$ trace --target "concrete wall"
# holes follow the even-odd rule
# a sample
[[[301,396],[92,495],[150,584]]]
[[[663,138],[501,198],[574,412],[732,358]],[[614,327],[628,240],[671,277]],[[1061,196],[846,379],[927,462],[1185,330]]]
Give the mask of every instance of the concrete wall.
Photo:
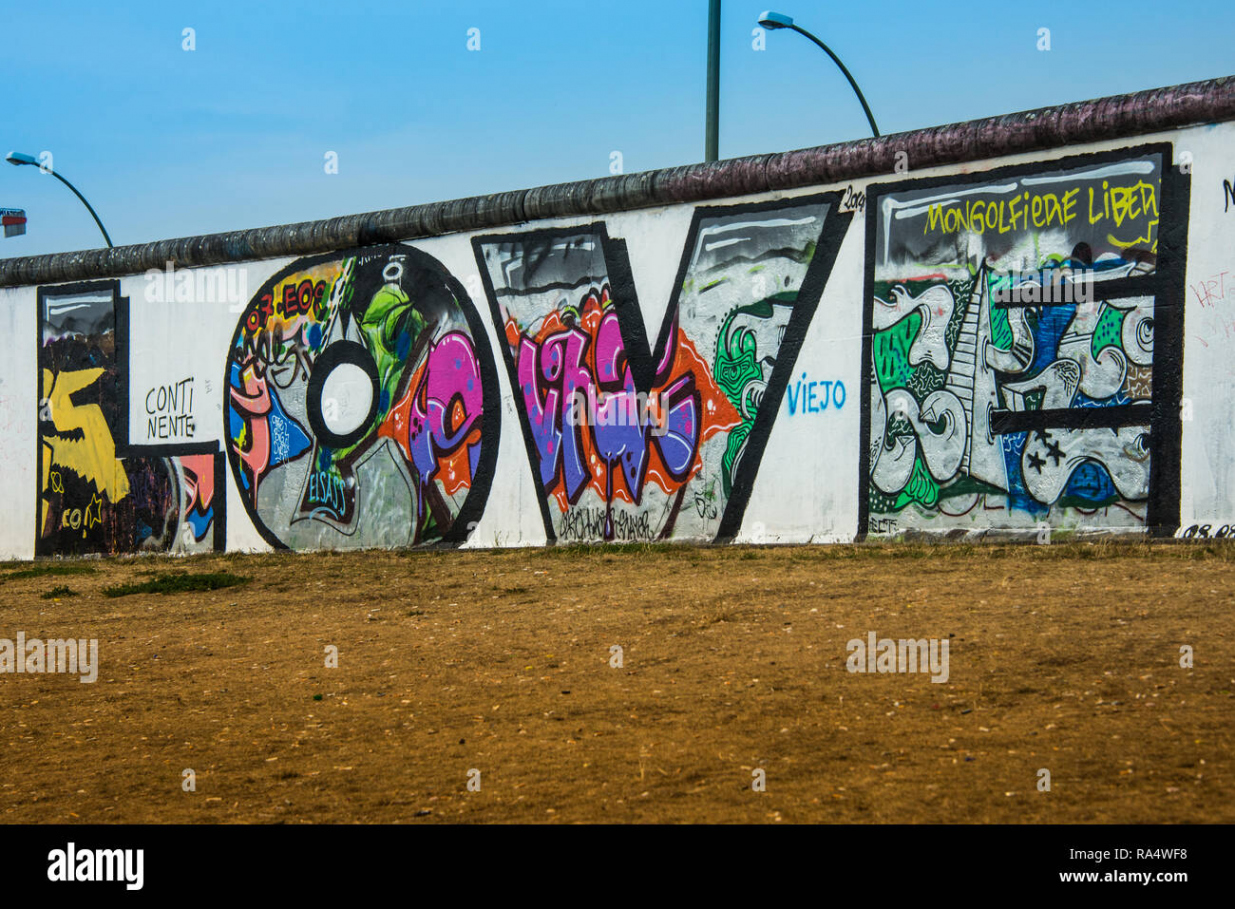
[[[955,535],[1129,532],[1217,537],[1235,520],[1235,124],[1222,121],[919,169],[909,153],[879,175],[632,210],[551,218],[301,256],[0,288],[5,347],[0,363],[0,480],[7,505],[0,538],[4,558],[164,550],[542,545],[555,540],[832,542],[918,531]]]

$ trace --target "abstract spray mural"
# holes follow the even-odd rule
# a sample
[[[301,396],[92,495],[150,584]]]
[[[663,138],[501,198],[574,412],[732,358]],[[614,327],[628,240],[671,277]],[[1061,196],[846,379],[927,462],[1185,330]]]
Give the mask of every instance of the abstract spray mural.
[[[39,391],[38,430],[39,491],[37,504],[36,555],[165,551],[190,552],[223,548],[222,458],[215,445],[137,447],[128,445],[127,327],[128,301],[120,296],[118,282],[108,281],[41,289],[37,294]]]
[[[1056,526],[1157,527],[1178,524],[1178,488],[1180,336],[1173,317],[1182,287],[1183,219],[1174,214],[1186,203],[1186,187],[1170,169],[1170,148],[1160,146],[1042,166],[870,189],[872,215],[868,223],[867,339],[869,444],[866,454],[863,528],[873,532],[925,529]]]
[[[227,363],[227,447],[236,483],[255,525],[271,545],[298,549],[386,547],[464,541],[480,515],[493,473],[500,425],[496,373],[483,328],[462,286],[433,258],[408,246],[392,246],[333,254],[295,261],[263,286],[245,310],[236,329]]]
[[[534,476],[543,491],[542,510],[549,539],[586,540],[721,539],[736,534],[773,420],[849,217],[835,214],[835,196],[816,196],[768,204],[696,209],[675,286],[654,345],[649,343],[624,241],[610,238],[604,225],[480,237],[473,242],[512,382]]]

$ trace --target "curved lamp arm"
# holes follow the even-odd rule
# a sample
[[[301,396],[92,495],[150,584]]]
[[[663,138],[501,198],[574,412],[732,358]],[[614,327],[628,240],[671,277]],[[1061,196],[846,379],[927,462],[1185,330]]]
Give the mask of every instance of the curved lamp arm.
[[[42,172],[52,175],[70,189],[88,210],[104,237],[108,248],[115,248],[108,233],[94,209],[81,193],[65,178],[51,168],[42,166],[34,156],[17,152],[10,152],[4,159],[16,166],[26,165],[39,167]]]
[[[107,244],[108,248],[115,248],[107,231],[93,208],[85,198],[69,181],[53,170],[49,169],[46,172],[51,174],[59,180],[73,192],[85,206],[93,218],[103,235]]]
[[[794,24],[787,27],[809,39],[828,54],[842,72],[855,92],[868,120],[875,138],[879,138],[880,134],[871,110],[860,88],[847,68],[836,54],[818,38],[806,30]]]
[[[758,22],[761,27],[774,30],[787,28],[797,32],[810,40],[825,52],[843,73],[860,101],[875,138],[880,138],[880,133],[870,108],[861,90],[850,72],[837,55],[815,35],[795,24],[792,17],[766,9],[760,16]]]

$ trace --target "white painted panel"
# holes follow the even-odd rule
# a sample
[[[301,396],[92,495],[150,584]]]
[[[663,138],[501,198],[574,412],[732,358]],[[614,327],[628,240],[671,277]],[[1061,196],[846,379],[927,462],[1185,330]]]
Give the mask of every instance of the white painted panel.
[[[38,396],[38,381],[36,335],[37,312],[34,288],[0,288],[0,330],[5,340],[4,354],[0,358],[0,477],[4,490],[4,520],[0,521],[0,558],[32,558],[34,551],[34,537],[36,526],[36,491],[38,487],[38,468],[36,459]]]

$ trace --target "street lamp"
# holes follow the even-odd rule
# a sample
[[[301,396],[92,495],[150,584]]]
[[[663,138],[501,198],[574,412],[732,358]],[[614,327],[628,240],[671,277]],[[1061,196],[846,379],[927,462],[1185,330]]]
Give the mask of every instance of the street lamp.
[[[111,239],[94,209],[85,198],[69,181],[53,170],[50,166],[42,167],[36,158],[30,155],[11,151],[4,159],[15,166],[29,165],[38,166],[45,173],[53,175],[71,190],[87,208],[103,235],[109,249],[114,247]]]
[[[788,28],[801,34],[813,42],[828,54],[845,76],[854,90],[870,124],[873,134],[877,139],[880,135],[875,120],[863,94],[853,77],[837,55],[815,35],[795,24],[792,17],[769,10],[762,13],[758,21],[759,25],[766,29],[773,30]]]
[[[718,161],[719,151],[720,26],[721,14],[721,0],[709,0],[706,121],[705,142],[705,162],[712,163]]]

